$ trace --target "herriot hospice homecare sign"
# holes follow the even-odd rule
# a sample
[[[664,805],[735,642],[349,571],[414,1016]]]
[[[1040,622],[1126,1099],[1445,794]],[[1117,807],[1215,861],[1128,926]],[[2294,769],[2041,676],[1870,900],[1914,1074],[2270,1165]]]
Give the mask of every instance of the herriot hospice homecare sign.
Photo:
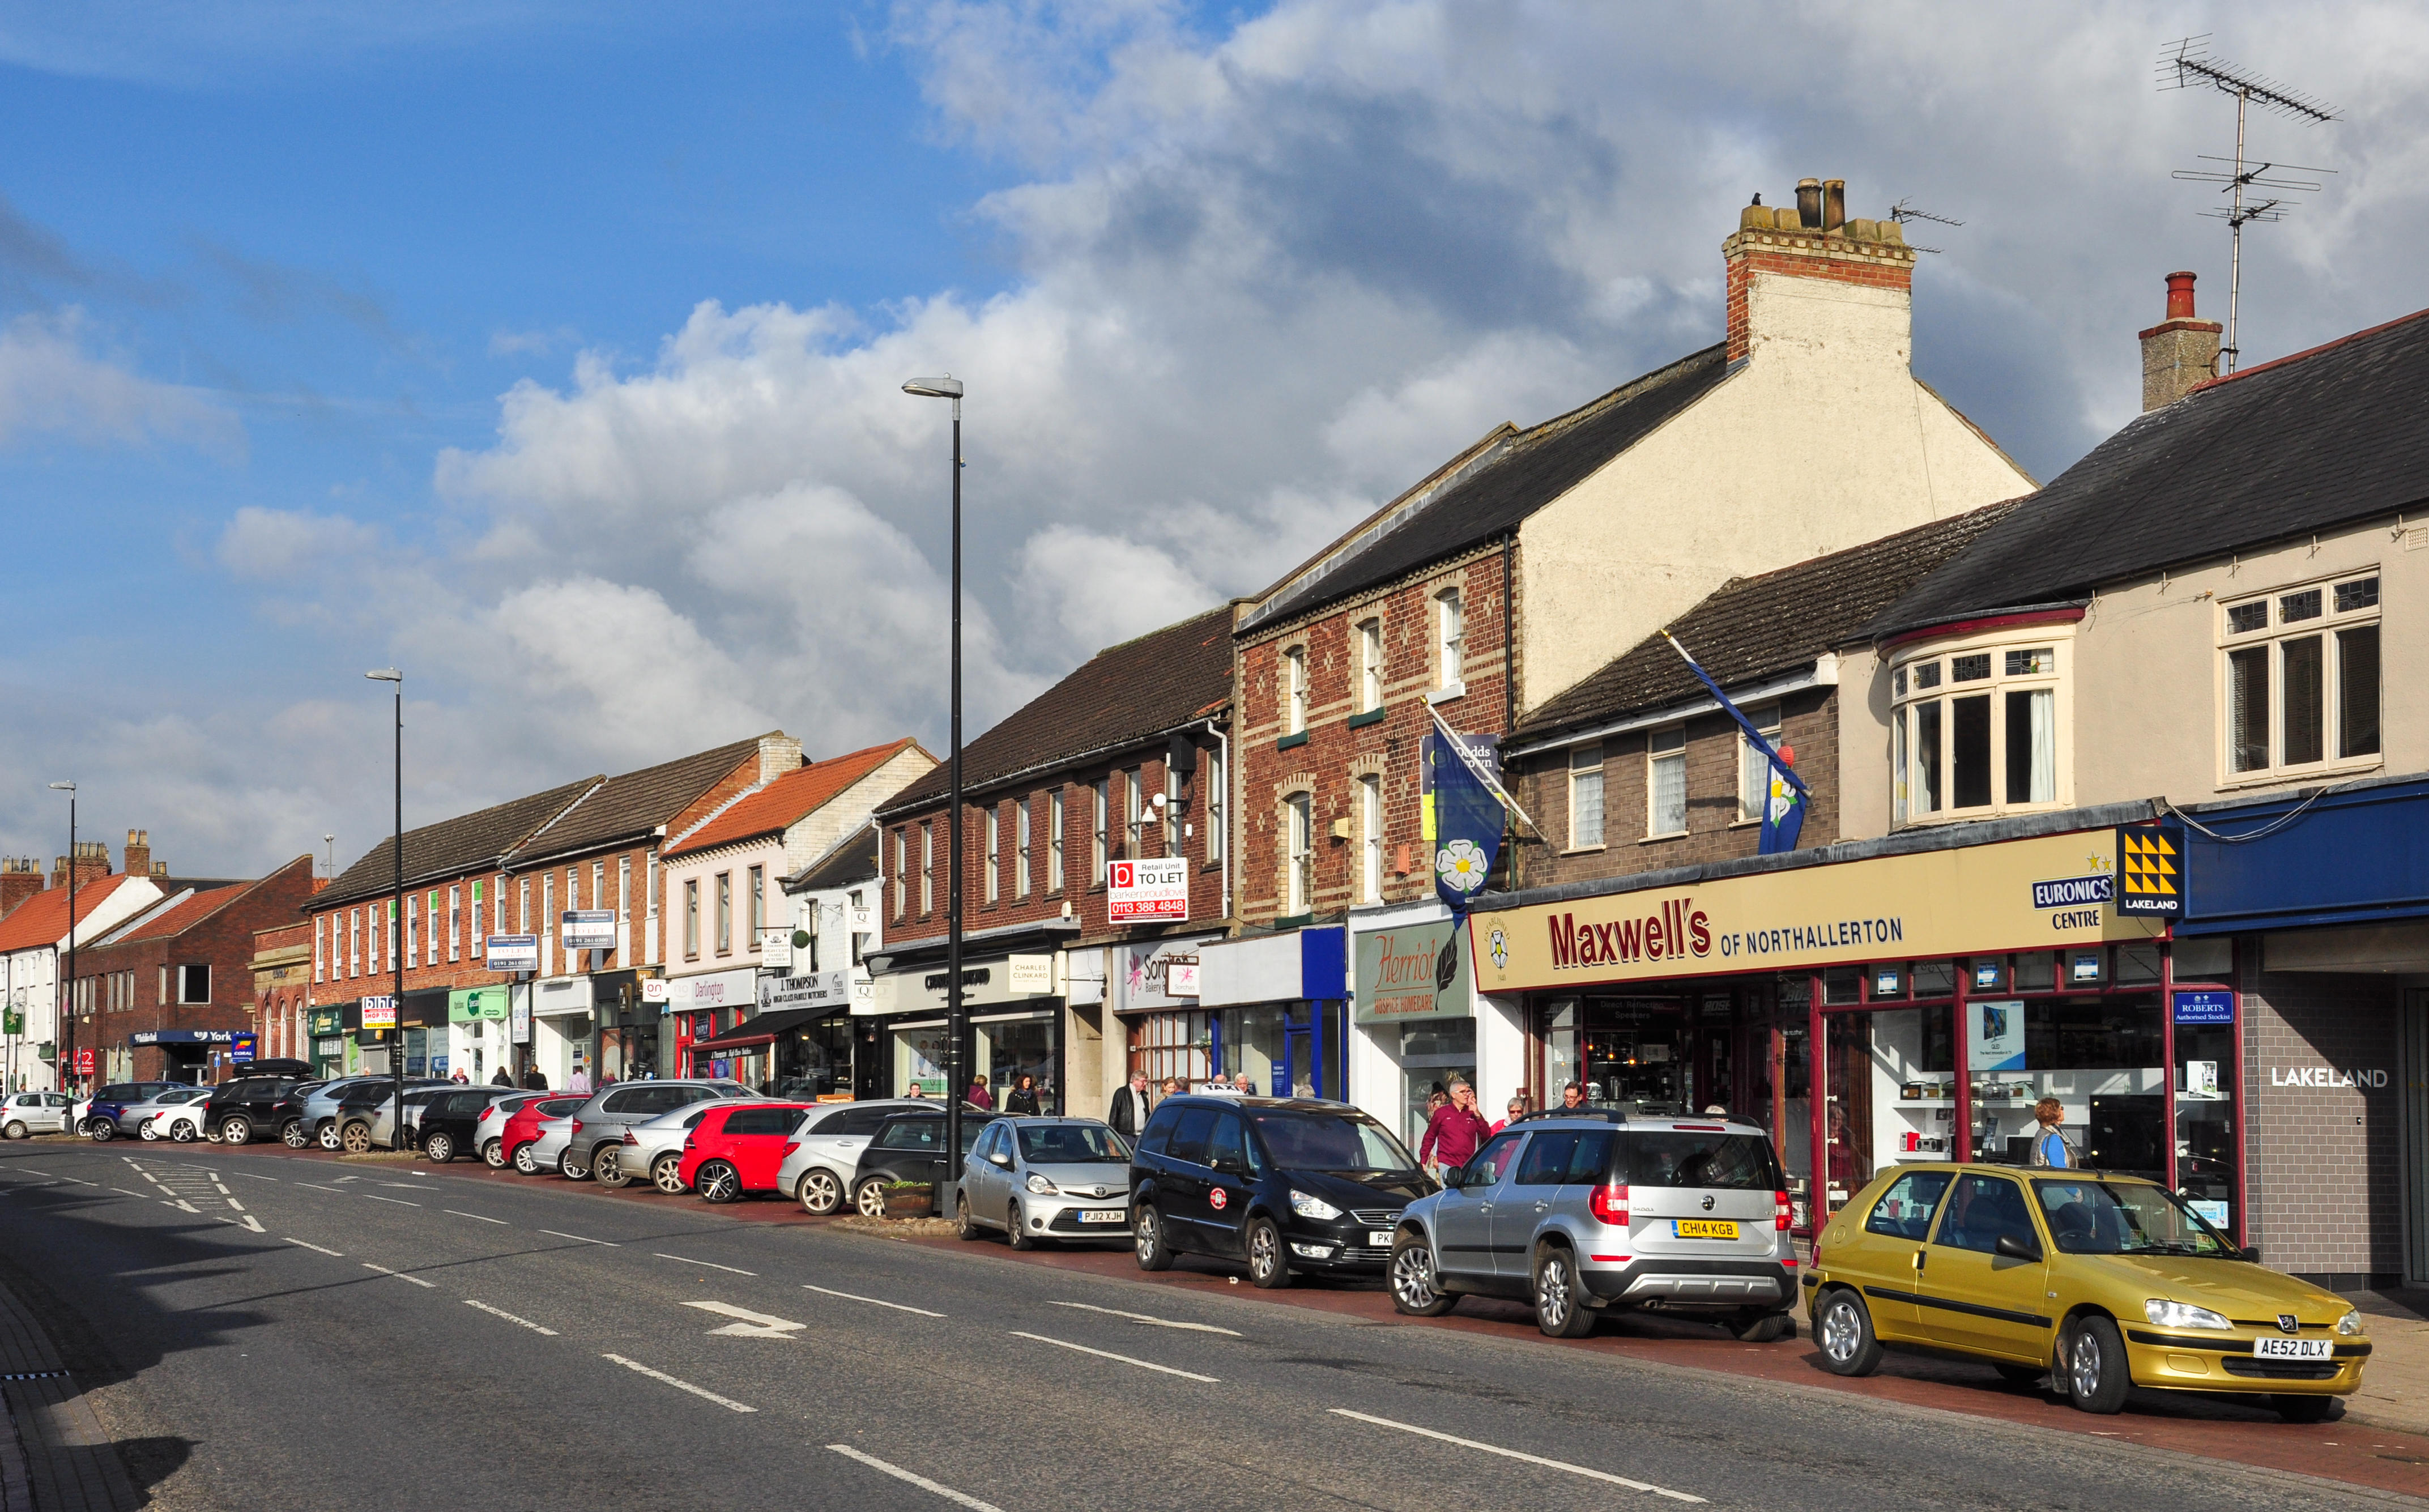
[[[2100,830],[1721,878],[1685,889],[1651,889],[1472,915],[1469,923],[1478,985],[1486,994],[1603,983],[1786,970],[2156,937],[2163,922],[2122,917],[2087,879],[2107,873],[2113,865],[2113,831]]]

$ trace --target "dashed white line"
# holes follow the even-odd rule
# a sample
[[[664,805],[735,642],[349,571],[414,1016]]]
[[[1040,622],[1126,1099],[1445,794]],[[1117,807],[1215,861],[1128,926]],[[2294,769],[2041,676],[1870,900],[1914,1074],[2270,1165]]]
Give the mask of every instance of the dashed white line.
[[[92,1187],[97,1187],[101,1184],[71,1176],[62,1176],[58,1179]]]
[[[1244,1337],[1235,1331],[1208,1324],[1163,1319],[1148,1315],[1074,1302],[1055,1301],[1049,1304],[1123,1318],[1138,1322],[1167,1328],[1209,1333],[1234,1338]]]
[[[580,1242],[606,1247],[621,1247],[616,1243],[551,1230],[541,1229],[537,1232]]]
[[[26,1173],[48,1178],[52,1178],[52,1173],[34,1170],[30,1168],[17,1168]]]
[[[140,1199],[144,1199],[144,1194],[135,1192],[125,1188],[111,1187],[109,1190],[124,1195]]]
[[[709,1391],[702,1387],[618,1354],[604,1354],[602,1357],[639,1373],[739,1413],[756,1413],[756,1408]]]
[[[393,1278],[405,1280],[427,1289],[437,1289],[434,1284],[408,1273],[395,1271],[369,1262],[363,1262],[364,1268]]]
[[[557,1331],[531,1321],[477,1300],[466,1299],[466,1304],[491,1315],[548,1337],[559,1337]]]
[[[713,1262],[708,1262],[673,1254],[653,1252],[656,1257],[756,1278],[759,1273]]]
[[[1403,1422],[1338,1407],[1328,1410],[1334,1415],[1447,1443],[1680,1502],[1704,1504],[1707,1499],[1585,1467],[1566,1463]]]
[[[995,1505],[875,1457],[849,1445],[829,1444],[828,1449],[892,1477],[921,1488],[974,1512],[1001,1512]]]
[[[295,1184],[317,1189],[333,1192],[337,1194],[345,1195],[339,1188],[316,1183],[299,1181]]]
[[[248,1171],[239,1171],[238,1174],[253,1179],[277,1183],[281,1178],[271,1177]]]
[[[291,1237],[283,1237],[286,1242],[303,1247],[332,1257],[343,1257],[342,1253],[332,1250]]]
[[[1010,1331],[1011,1336],[1046,1343],[1069,1350],[1207,1384],[1219,1384],[1218,1378],[1047,1337],[1019,1331]]]
[[[804,1288],[826,1295],[932,1318],[942,1318],[946,1315],[918,1307],[841,1291],[804,1283]]]
[[[452,1216],[458,1216],[505,1226],[511,1226],[507,1221],[486,1216],[450,1209],[441,1209]]]
[[[403,1200],[383,1197],[376,1193],[367,1192],[363,1194],[370,1200],[379,1201],[399,1205],[407,1205],[419,1207],[422,1205]]]

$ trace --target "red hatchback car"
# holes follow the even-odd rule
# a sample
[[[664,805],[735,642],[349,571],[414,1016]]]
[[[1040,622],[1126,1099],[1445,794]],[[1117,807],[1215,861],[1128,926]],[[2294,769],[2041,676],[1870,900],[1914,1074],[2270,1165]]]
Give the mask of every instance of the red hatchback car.
[[[588,1099],[584,1095],[567,1094],[561,1096],[535,1098],[510,1115],[498,1140],[500,1158],[492,1165],[512,1168],[517,1151],[538,1137],[540,1122],[543,1119],[564,1117],[578,1109]]]
[[[794,1132],[816,1105],[803,1103],[749,1103],[713,1108],[686,1138],[678,1172],[683,1182],[711,1203],[732,1203],[751,1191],[775,1191],[779,1168],[795,1147]]]

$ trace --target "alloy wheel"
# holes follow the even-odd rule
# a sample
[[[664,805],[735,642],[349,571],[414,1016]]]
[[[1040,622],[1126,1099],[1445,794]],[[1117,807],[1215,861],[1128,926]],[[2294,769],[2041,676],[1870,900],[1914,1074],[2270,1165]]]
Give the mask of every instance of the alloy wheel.
[[[231,1145],[242,1145],[250,1142],[252,1131],[249,1120],[242,1117],[231,1117],[223,1122],[220,1137],[223,1142]]]
[[[91,1122],[89,1127],[90,1138],[96,1142],[108,1142],[117,1138],[119,1131],[113,1120],[104,1119]]]
[[[1860,1329],[1852,1303],[1844,1298],[1837,1298],[1826,1308],[1821,1324],[1819,1343],[1825,1354],[1833,1361],[1843,1364],[1852,1359],[1859,1346]]]
[[[492,1138],[482,1147],[482,1155],[485,1164],[491,1169],[501,1169],[506,1164],[502,1139]]]
[[[345,1153],[357,1155],[369,1153],[372,1147],[372,1137],[369,1125],[357,1122],[347,1125],[341,1134],[340,1144]]]
[[[659,1157],[652,1169],[653,1185],[663,1194],[679,1195],[686,1189],[680,1174],[681,1155],[669,1153]]]
[[[603,1144],[592,1155],[590,1174],[605,1187],[619,1187],[622,1185],[620,1166],[620,1146]]]
[[[318,1142],[323,1150],[336,1151],[341,1148],[339,1131],[335,1123],[331,1122],[322,1125],[318,1134]]]
[[[1288,1284],[1289,1274],[1279,1230],[1269,1220],[1251,1220],[1248,1234],[1248,1257],[1251,1283],[1262,1288],[1279,1288]]]
[[[2068,1380],[2072,1395],[2078,1401],[2088,1401],[2097,1397],[2101,1387],[2105,1364],[2099,1339],[2089,1330],[2078,1330],[2069,1355]]]
[[[861,1217],[880,1220],[885,1216],[886,1203],[884,1185],[881,1180],[874,1178],[861,1185],[855,1196],[855,1210]]]
[[[1395,1298],[1407,1312],[1421,1313],[1430,1308],[1438,1299],[1433,1257],[1429,1249],[1422,1243],[1405,1244],[1392,1259],[1391,1283]]]
[[[701,1195],[707,1201],[717,1204],[731,1203],[740,1196],[738,1175],[734,1168],[721,1161],[713,1161],[702,1167],[698,1175],[698,1188]]]
[[[153,1124],[148,1120],[140,1127],[139,1133],[141,1139],[148,1141],[157,1141],[159,1137]]]
[[[512,1157],[512,1163],[517,1172],[526,1176],[538,1174],[538,1168],[534,1156],[531,1143],[527,1141],[517,1147]]]
[[[0,1135],[4,1135],[8,1139],[16,1140],[25,1139],[30,1136],[26,1125],[21,1122],[12,1121],[0,1130]]]
[[[423,1152],[426,1158],[436,1163],[450,1163],[454,1155],[452,1137],[442,1132],[433,1134],[424,1141]]]
[[[281,1132],[282,1142],[291,1149],[302,1150],[310,1143],[309,1137],[300,1121],[290,1121]]]
[[[1540,1320],[1547,1331],[1558,1331],[1565,1325],[1574,1303],[1565,1263],[1558,1255],[1545,1260],[1538,1278],[1536,1303]]]
[[[1008,1240],[1012,1249],[1023,1251],[1033,1249],[1036,1243],[1029,1235],[1024,1226],[1024,1219],[1019,1203],[1016,1199],[1008,1204],[1005,1222]]]
[[[190,1122],[178,1121],[172,1124],[170,1138],[173,1143],[181,1143],[193,1142],[197,1137],[196,1126]]]
[[[815,1216],[827,1216],[836,1211],[843,1204],[844,1192],[841,1181],[832,1172],[820,1168],[807,1171],[800,1182],[799,1196],[805,1212]]]

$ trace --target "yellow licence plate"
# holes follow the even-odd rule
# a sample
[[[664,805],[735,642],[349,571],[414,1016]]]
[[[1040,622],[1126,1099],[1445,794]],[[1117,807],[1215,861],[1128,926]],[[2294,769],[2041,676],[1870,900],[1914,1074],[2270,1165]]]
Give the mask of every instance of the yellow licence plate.
[[[1734,1240],[1740,1238],[1739,1223],[1735,1221],[1707,1220],[1673,1220],[1674,1237],[1680,1238],[1717,1239]]]

